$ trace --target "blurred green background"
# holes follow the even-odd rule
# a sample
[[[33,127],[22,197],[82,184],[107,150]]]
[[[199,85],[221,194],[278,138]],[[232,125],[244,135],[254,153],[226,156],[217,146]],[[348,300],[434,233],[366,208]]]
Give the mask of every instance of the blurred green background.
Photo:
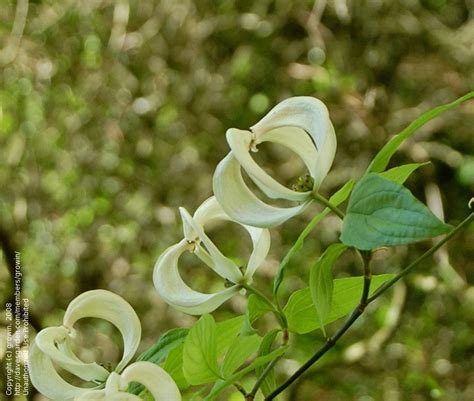
[[[12,284],[5,252],[21,251],[24,295],[30,299],[31,321],[39,328],[59,324],[70,300],[88,289],[105,288],[124,296],[137,310],[143,325],[142,351],[168,328],[191,325],[195,318],[174,311],[161,301],[151,282],[153,266],[161,252],[182,237],[178,206],[184,206],[191,212],[212,193],[211,182],[215,166],[228,151],[224,133],[228,127],[248,128],[283,98],[298,95],[316,96],[327,104],[339,140],[335,163],[321,190],[328,196],[350,178],[359,178],[373,156],[387,140],[423,112],[468,92],[474,83],[474,0],[267,1],[105,0],[64,1],[42,0],[4,0],[0,6],[0,238],[4,252],[0,262],[1,303],[10,299]],[[375,306],[320,364],[282,396],[281,400],[358,401],[449,400],[470,401],[474,400],[474,229],[472,225]],[[453,225],[469,214],[467,203],[474,193],[474,102],[469,102],[425,126],[397,154],[391,165],[432,160],[407,182],[409,189]],[[304,285],[311,264],[328,244],[337,241],[341,222],[331,216],[321,224],[292,263],[283,290],[284,297]],[[272,232],[272,249],[254,282],[266,293],[279,261],[319,207],[315,206]],[[113,329],[87,321],[82,324],[83,358],[117,361],[120,346],[107,338]],[[298,162],[281,148],[263,147],[258,157],[269,171],[288,185],[304,172]],[[377,252],[374,264],[376,272],[394,272],[428,248],[430,243]],[[296,345],[291,357],[279,365],[278,374],[280,381],[301,364],[323,339],[320,332],[292,338]],[[192,257],[183,259],[183,275],[195,288],[206,289],[222,284]],[[240,231],[226,227],[215,231],[213,237],[227,254],[245,261],[246,244],[242,245]],[[245,311],[245,299],[238,296],[214,313],[217,320]],[[349,253],[338,265],[337,276],[361,274],[356,260]],[[29,399],[46,400],[32,391]],[[228,399],[239,401],[239,395],[227,393]],[[6,331],[4,323],[0,329],[2,344]]]

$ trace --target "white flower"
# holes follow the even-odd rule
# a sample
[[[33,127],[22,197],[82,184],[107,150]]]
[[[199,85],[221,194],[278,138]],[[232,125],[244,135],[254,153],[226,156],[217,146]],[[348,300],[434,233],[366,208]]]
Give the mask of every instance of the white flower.
[[[158,366],[150,362],[141,361],[132,364],[125,369],[120,375],[114,372],[110,374],[105,385],[105,389],[88,391],[76,397],[73,401],[143,401],[139,396],[127,393],[127,387],[132,382],[136,382],[143,385],[153,397],[155,401],[181,401],[181,396],[178,387],[168,373]]]
[[[222,209],[214,197],[210,197],[196,211],[192,218],[185,208],[180,208],[183,223],[184,239],[178,243],[165,250],[156,263],[153,276],[154,284],[163,299],[175,308],[190,314],[201,314],[208,313],[214,310],[224,302],[240,291],[242,282],[249,284],[255,271],[263,261],[267,254],[270,246],[270,235],[268,230],[242,225],[250,235],[253,246],[253,251],[249,259],[246,270],[243,274],[237,265],[231,260],[223,255],[206,234],[203,227],[210,222],[218,220],[233,221]],[[194,253],[198,258],[230,284],[231,286],[213,294],[199,292],[192,289],[182,280],[178,268],[178,262],[181,255],[186,251]]]
[[[72,345],[75,334],[74,325],[78,320],[88,317],[104,319],[113,324],[120,332],[123,338],[124,349],[122,358],[115,370],[119,373],[127,365],[135,353],[139,344],[141,336],[141,327],[138,317],[132,307],[120,296],[105,290],[92,290],[84,293],[75,298],[69,305],[64,316],[62,326],[46,328],[38,333],[33,342],[29,354],[29,365],[31,382],[40,393],[54,400],[69,400],[93,388],[99,388],[107,379],[111,372],[96,363],[85,363],[75,355],[72,349]],[[72,385],[62,378],[57,371],[55,365],[89,383],[89,387],[80,387]]]
[[[231,151],[218,165],[214,174],[213,187],[216,198],[226,213],[233,219],[242,223],[259,227],[271,227],[280,224],[303,210],[312,200],[312,191],[316,191],[327,174],[332,164],[336,149],[336,137],[326,106],[317,99],[310,97],[294,97],[282,101],[248,131],[229,128],[226,135]],[[251,157],[250,151],[257,151],[257,146],[263,142],[273,142],[284,146],[295,152],[304,162],[313,181],[313,187],[303,192],[292,190],[282,185],[265,172]],[[270,198],[301,202],[297,206],[285,208],[268,205],[254,195],[242,179],[241,168],[243,168],[253,182]]]

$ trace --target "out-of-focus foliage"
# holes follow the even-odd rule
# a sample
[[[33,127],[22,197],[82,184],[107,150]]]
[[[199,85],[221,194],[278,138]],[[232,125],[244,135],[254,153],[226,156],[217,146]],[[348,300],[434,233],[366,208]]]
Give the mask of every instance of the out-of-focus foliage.
[[[3,242],[22,252],[24,294],[31,299],[31,311],[43,326],[58,324],[69,301],[81,292],[102,287],[122,295],[136,308],[144,328],[144,349],[168,328],[190,324],[195,319],[174,311],[161,302],[152,285],[151,274],[157,255],[182,236],[177,206],[193,210],[211,194],[211,178],[216,164],[228,151],[224,134],[228,127],[247,128],[282,98],[298,95],[317,96],[327,104],[339,138],[335,164],[321,191],[328,195],[349,178],[359,178],[376,151],[394,134],[427,109],[460,96],[474,85],[474,3],[470,0],[273,1],[107,0],[74,1],[36,0],[4,0],[0,7],[0,224]],[[341,348],[367,337],[370,344],[358,343],[345,354],[336,350],[285,395],[287,400],[450,400],[471,401],[474,397],[474,317],[474,227],[470,227],[443,251],[407,280],[408,288],[393,292],[341,342]],[[392,163],[433,161],[407,182],[409,187],[449,222],[457,222],[468,213],[467,203],[474,190],[474,103],[470,102],[427,125],[399,152]],[[340,222],[331,216],[307,239],[304,249],[292,260],[282,292],[287,295],[302,286],[301,277],[307,278],[311,266],[326,246],[337,239]],[[274,231],[270,258],[257,274],[256,282],[265,292],[280,260],[318,207],[313,208]],[[266,148],[258,154],[270,170],[289,183],[301,174],[300,165],[280,148]],[[379,252],[375,260],[377,273],[394,272],[430,244]],[[282,378],[308,355],[323,338],[313,334],[293,339],[302,347],[295,360],[285,361],[276,376]],[[241,234],[232,228],[215,231],[216,241],[231,255],[242,257]],[[185,276],[202,288],[220,284],[189,258]],[[80,340],[99,347],[103,361],[114,361],[120,352],[103,337],[86,338]],[[8,298],[12,287],[4,257],[0,271],[2,302]],[[357,274],[359,267],[348,254],[337,275]],[[217,319],[228,310],[243,312],[244,298],[235,298],[216,314]],[[403,313],[396,333],[392,333],[399,313]]]

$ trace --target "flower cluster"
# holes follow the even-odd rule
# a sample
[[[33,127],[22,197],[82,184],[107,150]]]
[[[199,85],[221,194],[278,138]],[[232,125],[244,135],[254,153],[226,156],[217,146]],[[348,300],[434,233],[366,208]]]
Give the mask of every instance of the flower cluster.
[[[213,180],[214,196],[206,200],[192,215],[184,208],[180,208],[183,225],[183,239],[163,252],[155,266],[153,276],[154,285],[163,299],[170,305],[179,310],[191,314],[202,314],[211,312],[251,283],[254,273],[264,260],[270,248],[270,235],[268,229],[282,223],[305,209],[313,200],[313,192],[317,190],[331,167],[336,149],[336,138],[326,107],[319,100],[309,97],[293,97],[280,103],[249,130],[229,129],[226,135],[231,151],[217,166]],[[55,400],[141,400],[138,396],[126,392],[129,382],[140,382],[157,401],[165,400],[172,401],[181,399],[178,388],[169,375],[157,365],[147,362],[136,362],[128,366],[139,345],[141,330],[138,318],[132,307],[119,296],[103,290],[85,292],[73,300],[67,309],[62,326],[44,329],[36,337],[30,351],[30,367],[32,384],[43,394]],[[72,349],[75,322],[85,317],[93,317],[107,320],[118,328],[124,339],[124,355],[115,370],[111,372],[96,363],[85,363],[76,356]],[[302,186],[291,190],[278,182],[264,171],[251,156],[262,142],[272,142],[286,147],[297,154],[304,163],[309,173]],[[216,221],[226,221],[241,225],[247,232],[252,242],[253,249],[245,267],[241,268],[219,250],[206,233],[206,226]],[[203,293],[192,289],[183,281],[178,269],[179,258],[186,252],[191,252],[226,282],[226,289],[213,293]],[[295,206],[284,208],[267,204],[256,196],[245,183],[242,174],[242,169],[267,197],[295,202]],[[64,380],[55,369],[58,367],[89,383],[87,387],[77,387]]]
[[[36,336],[29,353],[30,379],[35,388],[43,394],[54,400],[72,400],[76,401],[95,400],[111,401],[116,400],[132,400],[141,399],[129,394],[124,398],[127,385],[131,380],[144,384],[157,401],[177,401],[181,400],[178,388],[169,375],[159,367],[150,363],[142,362],[136,362],[124,369],[133,357],[138,347],[141,336],[141,326],[137,315],[132,307],[120,296],[105,290],[92,290],[84,293],[75,298],[69,305],[64,317],[62,326],[45,328]],[[75,335],[74,325],[79,320],[86,317],[103,319],[113,324],[119,331],[123,338],[124,349],[122,358],[114,372],[110,372],[105,368],[96,363],[85,363],[74,354],[72,347]],[[88,383],[87,387],[74,386],[61,377],[55,367],[57,366]],[[162,385],[156,385],[157,379]]]

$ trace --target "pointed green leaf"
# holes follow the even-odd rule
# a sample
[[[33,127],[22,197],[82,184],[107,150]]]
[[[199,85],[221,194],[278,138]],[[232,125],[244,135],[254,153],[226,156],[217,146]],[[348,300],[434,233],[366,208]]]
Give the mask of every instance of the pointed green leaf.
[[[184,344],[181,344],[170,352],[163,366],[163,369],[168,372],[175,382],[180,390],[183,390],[189,387],[189,383],[187,381],[184,376],[183,369],[183,360]]]
[[[166,358],[168,354],[178,347],[183,344],[186,337],[190,329],[182,328],[176,328],[168,331],[161,335],[157,342],[151,347],[140,355],[137,359],[137,361],[146,361],[154,363],[158,365]],[[131,383],[128,388],[128,392],[136,395],[143,391],[144,386],[138,383]]]
[[[249,312],[249,317],[251,322],[255,322],[254,321],[267,313],[272,311],[270,305],[259,297],[254,294],[251,294],[248,299],[248,303],[247,307]]]
[[[347,245],[363,250],[370,250],[384,246],[393,246],[411,243],[432,238],[447,232],[452,228],[441,221],[424,205],[414,197],[408,189],[377,174],[371,173],[364,176],[354,189],[349,202],[341,233],[341,241]]]
[[[226,351],[230,345],[238,335],[240,331],[245,318],[246,317],[242,315],[229,319],[225,320],[216,324],[216,352],[218,357]]]
[[[321,324],[312,300],[310,288],[307,287],[292,294],[289,299],[287,304],[284,309],[284,312],[287,317],[288,327],[290,331],[300,334],[304,334],[319,328]],[[334,280],[333,298],[330,312],[324,322],[325,326],[349,314],[358,304],[362,293],[364,280],[362,275],[357,277],[343,278]],[[395,276],[393,274],[373,275],[370,291],[371,295],[381,284]]]
[[[450,103],[439,106],[423,114],[390,140],[378,153],[372,161],[367,169],[367,173],[373,172],[378,173],[383,171],[388,164],[392,156],[403,142],[406,139],[412,135],[415,131],[434,118],[443,113],[456,107],[467,100],[474,98],[474,91],[467,94]]]
[[[346,245],[338,243],[339,244],[333,244],[329,247],[326,250],[312,267],[310,273],[309,285],[313,302],[316,309],[320,324],[324,334],[326,335],[325,330],[324,323],[330,313],[333,295],[333,284],[332,267],[343,252],[347,249]]]
[[[395,167],[391,169],[385,171],[379,174],[379,175],[383,177],[399,184],[403,184],[410,175],[416,170],[420,167],[431,163],[426,161],[425,163],[413,163]]]
[[[248,298],[247,309],[245,317],[244,325],[242,326],[241,335],[248,335],[255,334],[256,330],[252,326],[255,321],[267,313],[272,311],[270,305],[259,297],[254,294],[250,294]]]
[[[253,335],[251,336],[240,336],[236,338],[229,348],[226,354],[222,368],[222,374],[224,378],[228,377],[246,361],[250,356],[256,352],[262,340],[262,338],[257,335]]]
[[[158,364],[164,359],[171,350],[183,343],[190,329],[184,328],[176,328],[168,331],[161,335],[157,342],[151,347],[143,353],[137,358],[137,361],[148,361],[153,363]]]
[[[187,337],[184,343],[183,362],[183,371],[185,379],[191,384],[196,385],[209,383],[219,379],[219,373],[217,363],[216,330],[216,325],[212,315],[206,314],[201,317],[195,325],[191,328]]]
[[[303,246],[305,239],[318,224],[330,213],[330,209],[325,208],[322,212],[316,215],[302,232],[292,247],[285,256],[281,262],[274,280],[273,290],[273,294],[276,295],[284,277],[285,270],[290,260]],[[338,206],[346,200],[350,194],[354,185],[354,181],[350,180],[334,194],[330,197],[329,202],[335,206]]]

